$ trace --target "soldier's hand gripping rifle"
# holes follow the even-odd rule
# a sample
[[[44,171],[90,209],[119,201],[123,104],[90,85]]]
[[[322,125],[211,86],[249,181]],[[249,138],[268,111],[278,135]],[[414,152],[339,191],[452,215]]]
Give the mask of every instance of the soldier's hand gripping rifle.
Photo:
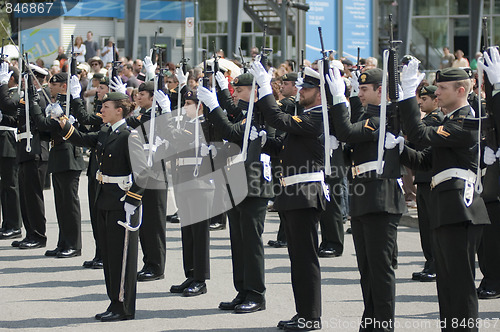
[[[318,31],[321,45],[321,49],[322,59],[319,63],[320,79],[321,107],[322,106],[324,138],[324,159],[325,175],[331,175],[330,154],[330,132],[328,116],[328,105],[333,106],[333,97],[331,93],[328,85],[325,81],[325,77],[329,74],[330,67],[330,63],[328,54],[325,50],[324,45],[322,32],[322,28],[318,26]]]
[[[113,81],[114,83],[114,77],[119,78],[119,75],[121,63],[118,59],[118,58],[116,50],[116,45],[117,44],[113,43],[113,48],[112,50],[113,54],[112,69],[108,72],[109,74],[109,81],[111,86],[112,84]],[[120,81],[121,83],[121,78]]]

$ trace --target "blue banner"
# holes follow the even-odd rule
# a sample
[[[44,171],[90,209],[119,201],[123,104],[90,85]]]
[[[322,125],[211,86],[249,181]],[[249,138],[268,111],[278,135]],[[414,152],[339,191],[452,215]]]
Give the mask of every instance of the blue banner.
[[[355,60],[357,56],[357,48],[360,47],[360,57],[365,58],[372,56],[372,33],[373,29],[372,14],[372,0],[355,0],[353,1],[344,1],[342,10],[343,20],[343,48],[344,56]]]
[[[46,57],[57,54],[58,48],[60,44],[59,34],[60,36],[60,30],[56,28],[48,28],[40,29],[34,28],[36,29],[28,29],[22,30],[21,35],[21,40],[24,47],[25,52],[29,53],[29,57],[30,61],[42,57]]]
[[[310,8],[306,15],[306,44],[305,57],[312,62],[317,59],[321,58],[321,46],[318,31],[318,27],[322,28],[323,39],[325,50],[337,50],[337,0],[309,1],[306,2],[309,4]]]

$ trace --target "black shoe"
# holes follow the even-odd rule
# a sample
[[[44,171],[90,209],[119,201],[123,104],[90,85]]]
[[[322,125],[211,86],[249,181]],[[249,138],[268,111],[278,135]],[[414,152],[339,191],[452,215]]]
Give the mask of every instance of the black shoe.
[[[352,228],[350,227],[344,232],[347,234],[352,234]]]
[[[94,264],[94,260],[89,260],[91,261],[83,261],[85,262],[81,265],[85,268],[92,268],[93,264]]]
[[[164,278],[164,274],[157,274],[150,271],[146,269],[147,270],[143,269],[137,273],[137,281],[150,281],[159,280]]]
[[[436,281],[436,274],[434,273],[430,273],[422,272],[420,277],[420,281],[423,282],[431,282]]]
[[[419,281],[421,278],[422,274],[424,274],[424,272],[422,271],[420,272],[413,272],[412,275],[412,280]]]
[[[337,257],[343,255],[334,249],[329,247],[319,248],[318,256],[321,257],[325,258],[328,257]]]
[[[95,319],[100,320],[102,317],[110,314],[110,311],[106,310],[105,312],[96,314],[95,317]]]
[[[236,306],[241,304],[244,302],[244,298],[240,298],[236,297],[230,302],[220,302],[219,307],[219,309],[224,310],[234,310]]]
[[[264,310],[266,309],[266,305],[265,301],[258,302],[250,301],[246,301],[234,307],[234,312],[237,313],[252,313],[258,311]]]
[[[103,261],[101,260],[98,260],[94,261],[93,266],[92,264],[92,269],[103,269]]]
[[[283,329],[285,325],[290,324],[298,320],[299,317],[297,313],[295,316],[294,316],[289,320],[287,320],[279,321],[277,326],[279,329]]]
[[[498,291],[492,290],[488,290],[483,288],[483,289],[478,290],[478,298],[481,299],[495,299],[500,298],[500,292]]]
[[[24,242],[28,242],[29,240],[26,238],[22,239],[24,240],[19,241],[17,240],[12,242],[11,245],[12,247],[19,248],[20,244]]]
[[[216,222],[214,223],[209,225],[209,230],[211,231],[222,230],[226,229],[226,225],[218,222]]]
[[[283,329],[286,331],[305,331],[318,330],[322,328],[321,321],[318,317],[318,319],[310,319],[298,318],[297,320],[284,325]]]
[[[207,293],[207,287],[205,282],[203,282],[193,281],[190,286],[184,289],[183,294],[184,297],[190,297],[199,295]]]
[[[174,223],[178,223],[180,222],[177,212],[176,213],[170,216],[167,216],[167,222]]]
[[[287,242],[282,241],[278,240],[274,241],[275,240],[269,240],[268,243],[269,246],[276,248],[280,248],[287,247]]]
[[[59,258],[67,258],[81,256],[81,249],[67,249],[58,252],[56,257]]]
[[[46,246],[46,243],[44,242],[32,240],[33,241],[20,242],[19,245],[19,249],[31,249],[42,248]]]
[[[19,229],[7,229],[9,230],[4,230],[1,232],[0,233],[0,240],[3,239],[11,239],[18,238],[22,237],[21,230]]]
[[[103,322],[120,321],[125,320],[129,320],[134,319],[134,316],[132,315],[128,315],[110,312],[106,315],[101,316],[100,320]]]
[[[54,257],[56,257],[61,250],[62,252],[62,249],[57,247],[53,250],[48,250],[45,252],[45,256]]]
[[[170,289],[170,292],[173,293],[181,293],[193,283],[194,279],[190,278],[187,278],[184,282],[179,285],[172,285]]]

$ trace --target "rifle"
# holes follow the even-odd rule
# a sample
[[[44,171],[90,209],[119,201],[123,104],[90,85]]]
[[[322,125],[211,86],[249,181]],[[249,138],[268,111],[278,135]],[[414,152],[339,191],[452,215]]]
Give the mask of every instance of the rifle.
[[[322,32],[322,28],[318,26],[318,29],[321,46],[322,61],[319,62],[320,80],[320,88],[323,119],[324,153],[324,159],[325,175],[331,175],[330,156],[330,132],[328,114],[328,105],[333,105],[333,98],[330,92],[329,87],[325,80],[326,75],[329,75],[330,63],[328,55],[325,51]]]
[[[266,38],[267,32],[267,24],[264,25],[263,38],[263,45],[261,49],[261,54],[260,61],[264,68],[267,69],[268,63],[268,55],[273,52],[273,49],[271,48],[266,47],[266,42],[267,36]]]
[[[397,137],[400,131],[400,121],[397,103],[399,98],[399,93],[398,89],[399,83],[398,58],[397,45],[402,42],[399,40],[394,40],[393,33],[393,23],[392,14],[389,14],[390,27],[389,42],[389,49],[388,72],[388,88],[389,98],[391,102],[389,106],[389,115],[390,119],[388,129],[389,127],[389,131]]]
[[[0,64],[1,64],[5,61],[5,57],[6,57],[4,54],[4,39],[2,39],[2,42],[0,54]]]
[[[69,119],[70,107],[70,102],[71,98],[70,89],[70,81],[72,76],[77,74],[76,73],[76,57],[74,53],[74,35],[71,35],[71,50],[70,57],[68,61],[68,68],[67,66],[68,72],[67,84],[66,99],[66,110],[65,114]]]
[[[120,65],[121,63],[118,59],[116,51],[116,46],[114,42],[113,44],[113,53],[112,70],[110,71],[110,75],[109,80],[111,83],[115,76],[117,78],[120,70]]]
[[[246,73],[248,70],[248,65],[247,67],[248,63],[246,62],[245,62],[242,51],[241,46],[239,46],[239,52],[241,60],[241,64],[243,65],[243,73]]]
[[[25,70],[23,74],[24,84],[25,115],[25,122],[27,138],[25,151],[29,153],[31,152],[31,139],[32,137],[30,125],[30,119],[29,115],[30,109],[30,103],[35,99],[36,89],[34,86],[32,78],[29,74],[29,70],[28,53],[25,53],[25,59],[26,63]]]
[[[181,108],[182,104],[182,101],[181,88],[179,83],[177,105],[177,120],[176,118],[177,125],[177,129],[180,129]],[[183,75],[185,75],[187,71],[187,61],[189,61],[190,60],[185,57],[185,46],[183,42],[182,47],[182,57],[178,67],[181,69]]]
[[[212,41],[213,49],[213,55],[214,59],[213,68],[212,87],[212,89],[215,89],[217,84],[215,77],[215,74],[220,71],[219,61],[219,57],[216,52],[216,48],[215,41]]]
[[[304,78],[304,67],[305,69],[304,60],[305,60],[304,55],[304,49],[301,49],[301,55],[299,68],[298,77],[303,78]],[[298,102],[300,97],[299,95],[300,91],[298,88],[295,98],[295,106],[294,115],[296,116],[298,112]]]

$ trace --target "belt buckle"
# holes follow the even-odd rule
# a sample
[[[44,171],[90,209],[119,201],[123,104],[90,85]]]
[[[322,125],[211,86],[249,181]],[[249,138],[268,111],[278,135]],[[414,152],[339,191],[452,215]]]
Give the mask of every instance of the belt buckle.
[[[281,176],[279,180],[282,187],[285,187],[286,186],[283,176],[282,178]]]
[[[352,166],[351,171],[353,180],[355,178],[358,173],[358,166]]]
[[[103,178],[102,173],[97,173],[97,179],[100,184],[103,184]]]

